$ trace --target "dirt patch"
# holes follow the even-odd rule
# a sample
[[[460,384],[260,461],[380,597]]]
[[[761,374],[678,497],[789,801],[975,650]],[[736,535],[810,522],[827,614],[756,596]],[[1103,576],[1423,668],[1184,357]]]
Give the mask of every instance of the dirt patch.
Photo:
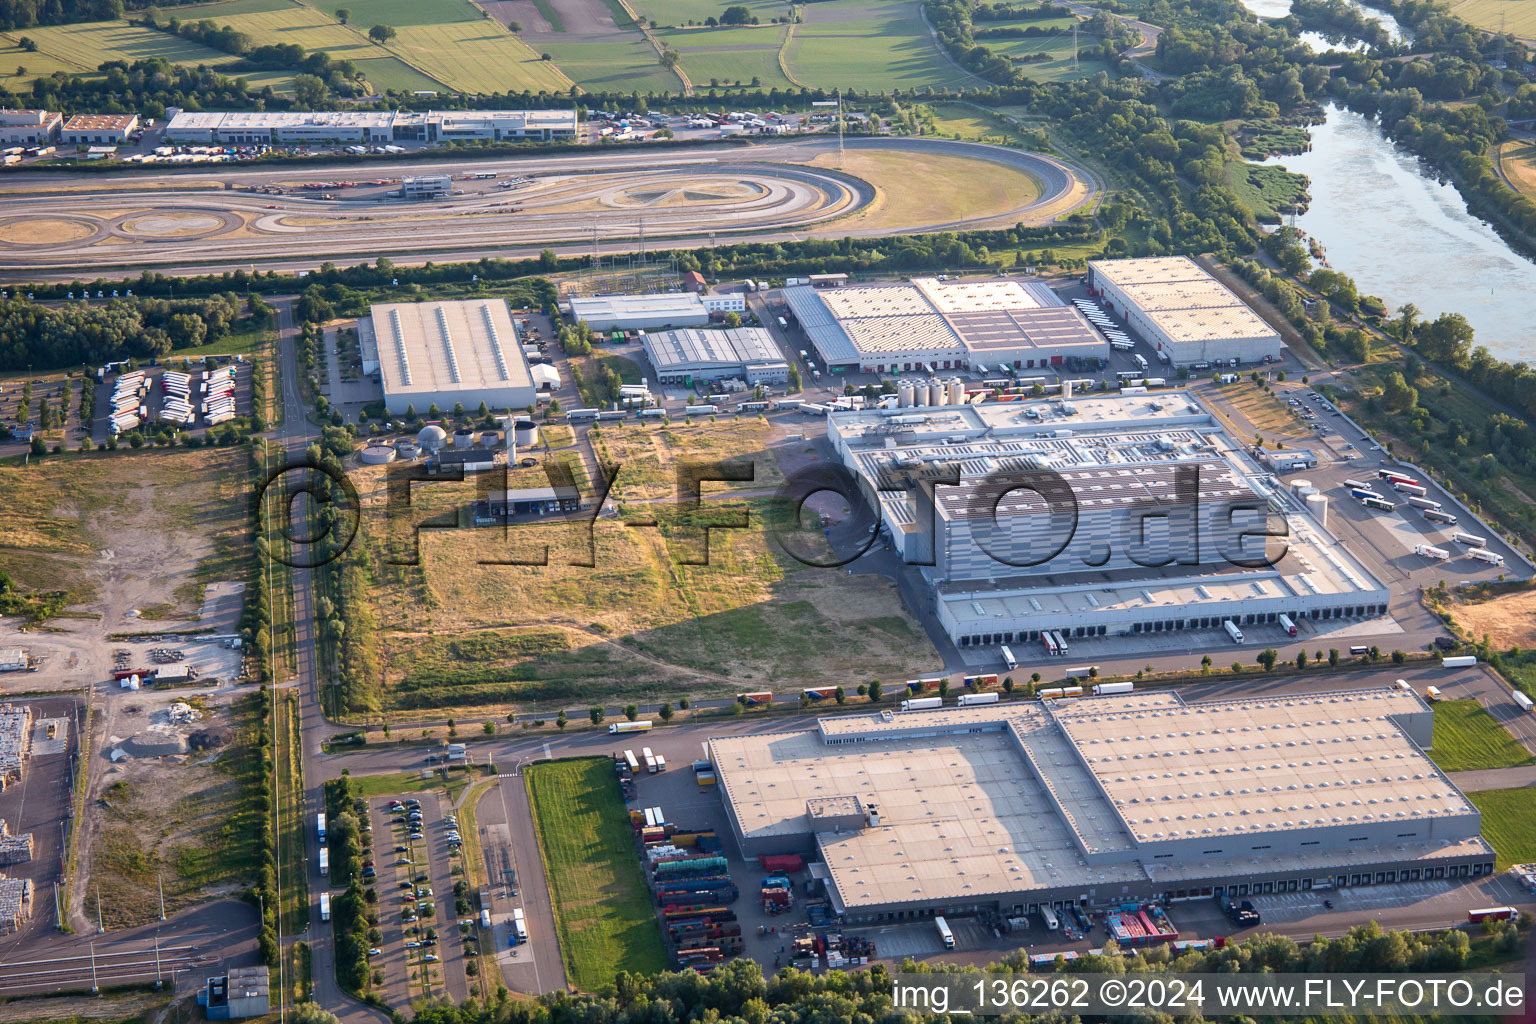
[[[1447,595],[1446,606],[1455,620],[1471,637],[1480,638],[1486,633],[1492,648],[1504,651],[1512,647],[1530,648],[1536,645],[1536,590],[1506,595],[1482,602],[1468,603],[1454,593]]]
[[[116,1022],[141,1018],[167,1004],[170,993],[134,993],[103,996],[81,996],[54,998],[20,999],[0,1004],[0,1024],[25,1024],[38,1021],[68,1021],[83,1020]]]
[[[17,222],[0,226],[0,239],[11,243],[32,245],[55,244],[83,239],[93,233],[86,224],[71,220],[36,219]]]

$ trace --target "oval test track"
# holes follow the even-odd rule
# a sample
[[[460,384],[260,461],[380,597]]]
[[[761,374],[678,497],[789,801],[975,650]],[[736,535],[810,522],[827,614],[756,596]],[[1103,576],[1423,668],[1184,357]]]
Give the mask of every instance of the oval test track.
[[[642,236],[647,244],[800,240],[817,234],[866,237],[1051,221],[1096,199],[1103,188],[1093,175],[1059,158],[977,143],[934,139],[857,137],[845,140],[847,150],[884,150],[986,160],[1025,174],[1037,184],[1036,194],[1016,207],[956,221],[839,230],[836,222],[867,207],[877,196],[875,188],[855,175],[809,162],[836,152],[836,140],[821,137],[749,147],[720,147],[675,154],[637,148],[549,158],[314,167],[220,165],[176,176],[177,189],[117,176],[20,173],[7,177],[8,191],[0,197],[0,276],[13,280],[70,279],[86,276],[133,276],[147,266],[166,273],[216,272],[256,266],[272,270],[311,269],[328,260],[391,258],[397,263],[527,257],[549,248],[568,255],[602,252],[633,251]],[[383,197],[384,188],[338,189],[333,200],[318,199],[318,192],[266,195],[254,190],[281,183],[453,172],[457,176],[467,169],[534,178],[515,190],[496,189],[496,182],[458,182],[450,199],[408,202]],[[65,220],[90,230],[85,238],[37,242],[8,240],[7,228],[41,220]]]

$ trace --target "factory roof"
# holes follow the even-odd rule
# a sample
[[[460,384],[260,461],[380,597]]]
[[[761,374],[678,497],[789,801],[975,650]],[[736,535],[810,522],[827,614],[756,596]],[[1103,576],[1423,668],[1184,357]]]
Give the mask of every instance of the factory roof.
[[[528,365],[505,299],[478,299],[457,301],[375,304],[371,311],[372,328],[376,336],[385,395],[430,395],[440,392],[532,387]]]
[[[128,130],[138,123],[138,116],[134,114],[124,115],[75,115],[70,117],[63,126],[64,131]]]
[[[1252,498],[1254,493],[1228,464],[1218,458],[1115,467],[1095,466],[1078,469],[1062,469],[1057,474],[1071,490],[1079,515],[1105,507],[1167,507],[1176,503],[1223,504],[1240,497]],[[937,490],[940,513],[949,519],[990,519],[994,516],[1051,515],[1054,507],[1045,494],[1025,489],[1003,491],[1004,486],[971,479]]]
[[[1046,284],[1006,279],[941,282],[934,278],[915,278],[910,284],[818,289],[805,285],[788,287],[782,292],[792,312],[824,357],[835,364],[877,354],[931,350],[949,357],[968,351],[983,356],[989,352],[1048,349],[1055,353],[1075,347],[1107,350],[1107,342],[1095,332],[1077,310],[1066,305]]]
[[[1279,336],[1276,330],[1244,304],[1227,307],[1207,307],[1195,309],[1166,309],[1145,311],[1144,315],[1160,327],[1174,342],[1193,342],[1234,338],[1266,338]]]
[[[281,111],[229,112],[183,111],[176,114],[167,125],[167,130],[221,130],[292,128],[308,126],[390,128],[396,115],[389,111]]]
[[[853,796],[878,816],[878,824],[816,836],[840,901],[850,909],[920,901],[982,899],[995,894],[1211,875],[1449,857],[1489,850],[1475,834],[1475,811],[1394,720],[1428,711],[1415,695],[1393,690],[1257,698],[1188,705],[1171,694],[1137,694],[1059,702],[1018,702],[927,711],[888,711],[820,719],[817,730],[714,738],[710,742],[724,792],[748,840],[811,833],[809,801]],[[1226,855],[1165,860],[1157,852],[1183,813],[1179,834],[1226,827],[1232,837],[1277,830],[1309,831],[1329,841],[1270,854],[1228,842]],[[1346,843],[1350,817],[1393,822],[1456,818],[1433,841]]]
[[[633,296],[599,296],[573,297],[570,301],[573,316],[579,320],[602,319],[621,319],[625,316],[657,316],[674,315],[700,317],[707,315],[702,302],[697,293],[679,292]]]
[[[1174,282],[1179,281],[1196,282],[1213,280],[1210,275],[1190,258],[1183,256],[1170,256],[1090,261],[1089,266],[1098,278],[1122,287],[1155,282]]]
[[[745,327],[730,329],[684,329],[647,333],[645,337],[646,352],[657,370],[686,368],[693,365],[752,364],[783,361],[783,357],[769,332],[762,328]]]

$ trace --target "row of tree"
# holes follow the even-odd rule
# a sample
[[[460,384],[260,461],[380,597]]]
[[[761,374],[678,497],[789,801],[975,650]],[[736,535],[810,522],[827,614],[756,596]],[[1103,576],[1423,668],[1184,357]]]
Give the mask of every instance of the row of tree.
[[[97,364],[124,358],[163,358],[174,349],[206,346],[227,337],[240,319],[240,300],[232,293],[219,293],[185,299],[121,298],[94,305],[78,300],[54,308],[17,296],[0,301],[0,369],[51,368]]]

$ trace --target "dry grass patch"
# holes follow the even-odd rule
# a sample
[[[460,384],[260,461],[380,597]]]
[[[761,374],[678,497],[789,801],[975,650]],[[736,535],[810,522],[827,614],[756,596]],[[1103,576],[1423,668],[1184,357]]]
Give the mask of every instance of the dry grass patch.
[[[1034,201],[1041,191],[1035,178],[1008,165],[984,159],[909,152],[866,151],[855,149],[844,154],[843,169],[873,185],[878,194],[872,204],[838,222],[839,228],[851,225],[868,228],[904,228],[1005,215]],[[836,167],[836,154],[819,154],[811,163],[820,167]]]

